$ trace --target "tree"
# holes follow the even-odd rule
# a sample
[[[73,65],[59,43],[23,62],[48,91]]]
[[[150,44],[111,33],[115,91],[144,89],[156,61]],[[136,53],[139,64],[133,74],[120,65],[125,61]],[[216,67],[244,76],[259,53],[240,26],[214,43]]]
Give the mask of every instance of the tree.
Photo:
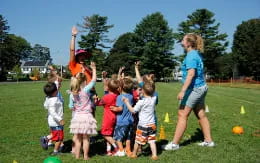
[[[0,15],[0,81],[5,79],[6,69],[4,66],[3,53],[4,47],[5,49],[5,45],[4,43],[8,33],[7,31],[9,30],[9,26],[6,25],[8,24],[7,19],[6,21],[2,15]]]
[[[31,51],[30,55],[28,56],[27,60],[40,61],[41,61],[45,62],[49,60],[50,62],[51,63],[52,63],[52,59],[50,55],[50,51],[48,47],[44,47],[39,44],[35,44]]]
[[[20,65],[20,60],[27,57],[30,52],[31,47],[29,43],[23,38],[18,36],[16,36],[13,34],[8,34],[1,49],[1,67],[4,77],[8,70],[12,70],[15,65]]]
[[[12,70],[14,73],[15,71],[15,76],[14,76],[17,82],[19,81],[19,79],[22,75],[21,67],[19,65],[15,65],[13,69]]]
[[[2,44],[5,39],[7,36],[8,32],[7,31],[9,30],[9,26],[6,25],[8,24],[7,20],[5,20],[3,16],[0,14],[0,43]]]
[[[254,76],[255,78],[259,77],[260,73],[260,18],[255,18],[257,19],[252,19],[247,21],[243,21],[240,25],[238,25],[234,35],[232,51],[233,53],[233,58],[235,62],[235,66],[237,64],[240,75],[250,76]]]
[[[117,39],[112,48],[106,60],[106,69],[110,74],[117,73],[120,67],[125,66],[125,72],[130,75],[134,75],[134,62],[137,60],[132,52],[132,48],[133,48],[135,34],[133,33],[128,32],[128,33],[123,34]]]
[[[172,72],[174,67],[173,54],[171,51],[173,50],[174,41],[172,29],[168,25],[168,23],[160,12],[156,12],[143,18],[141,22],[135,28],[134,32],[137,37],[135,41],[135,44],[132,50],[135,56],[142,62],[142,66],[141,73],[154,73],[157,78],[165,77],[169,76]]]
[[[178,33],[175,34],[175,37],[180,43],[185,34],[190,33],[196,33],[200,35],[201,35],[204,40],[204,44],[205,48],[203,55],[204,59],[204,63],[206,72],[216,77],[219,75],[218,68],[215,63],[216,59],[224,54],[227,46],[228,46],[228,42],[227,41],[226,42],[227,34],[219,34],[218,27],[219,29],[220,23],[215,24],[214,13],[213,13],[206,9],[198,9],[190,15],[187,16],[188,20],[184,21],[179,24]]]
[[[83,29],[82,32],[87,32],[87,34],[85,35],[81,35],[81,41],[78,42],[80,47],[89,51],[93,54],[91,60],[96,61],[98,71],[99,70],[104,68],[104,61],[106,56],[102,49],[106,48],[110,48],[104,44],[109,43],[111,42],[106,34],[110,31],[108,30],[114,26],[112,25],[107,25],[107,20],[108,18],[104,16],[100,16],[97,14],[95,14],[91,16],[87,16],[83,18],[84,20],[83,24],[79,26]]]

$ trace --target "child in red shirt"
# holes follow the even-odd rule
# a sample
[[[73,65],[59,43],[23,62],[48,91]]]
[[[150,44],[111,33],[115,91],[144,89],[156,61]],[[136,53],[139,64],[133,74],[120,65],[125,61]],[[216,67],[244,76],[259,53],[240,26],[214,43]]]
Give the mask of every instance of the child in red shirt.
[[[119,93],[120,81],[115,79],[110,79],[108,82],[107,86],[108,90],[108,93],[104,95],[102,99],[96,101],[96,105],[102,106],[101,105],[105,106],[104,107],[104,110],[102,123],[101,128],[101,133],[106,141],[107,141],[107,155],[111,156],[113,154],[111,151],[111,145],[113,146],[114,150],[113,152],[115,152],[119,149],[118,148],[114,139],[113,138],[114,129],[116,124],[116,113],[111,110],[110,107],[111,106],[116,106],[116,99]]]

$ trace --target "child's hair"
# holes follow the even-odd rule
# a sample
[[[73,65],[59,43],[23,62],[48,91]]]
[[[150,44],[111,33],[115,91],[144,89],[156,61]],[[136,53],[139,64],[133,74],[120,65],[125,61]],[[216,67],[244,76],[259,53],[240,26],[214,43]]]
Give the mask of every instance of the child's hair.
[[[74,94],[78,94],[78,93],[80,90],[80,86],[79,81],[76,77],[72,77],[71,80],[70,85],[70,89],[73,95]]]
[[[143,86],[143,90],[146,95],[151,96],[153,95],[155,90],[155,86],[154,82],[150,81],[151,82],[145,82]]]
[[[197,34],[193,33],[189,33],[185,35],[186,37],[187,42],[189,42],[192,48],[193,48],[201,52],[202,54],[204,51],[204,42],[201,36]]]
[[[86,77],[84,73],[78,73],[77,75],[76,73],[76,77],[78,80],[80,85],[84,82],[86,81]]]
[[[108,90],[112,92],[117,93],[118,91],[119,86],[120,88],[120,81],[115,79],[110,79],[108,82]]]
[[[53,82],[49,82],[45,85],[44,85],[43,89],[45,94],[46,94],[47,97],[52,97],[54,92],[57,91],[57,88],[55,83]]]
[[[121,89],[126,93],[131,93],[133,89],[133,80],[129,78],[123,78],[121,81]]]
[[[56,82],[54,81],[58,80],[58,76],[55,74],[52,73],[47,76],[47,81],[50,82]]]
[[[151,74],[147,74],[143,75],[143,81],[146,82],[151,82],[149,81],[154,82],[154,74],[150,73]]]

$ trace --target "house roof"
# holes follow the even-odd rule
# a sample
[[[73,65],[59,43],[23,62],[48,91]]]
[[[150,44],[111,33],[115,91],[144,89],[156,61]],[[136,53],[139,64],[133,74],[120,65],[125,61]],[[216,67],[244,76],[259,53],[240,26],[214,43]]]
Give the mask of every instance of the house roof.
[[[21,67],[46,67],[48,65],[49,61],[43,62],[45,61],[23,61]]]

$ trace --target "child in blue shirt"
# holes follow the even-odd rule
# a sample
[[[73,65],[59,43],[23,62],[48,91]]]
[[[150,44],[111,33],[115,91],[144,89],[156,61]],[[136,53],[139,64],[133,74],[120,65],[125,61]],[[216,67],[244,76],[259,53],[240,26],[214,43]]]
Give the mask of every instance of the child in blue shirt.
[[[126,105],[123,101],[123,97],[128,99],[129,103],[133,106],[133,97],[131,93],[133,88],[133,81],[129,78],[124,78],[120,81],[122,82],[121,87],[121,93],[117,98],[116,102],[116,106],[112,106],[111,109],[112,111],[117,112],[117,120],[115,129],[114,134],[114,138],[117,142],[117,143],[119,150],[113,155],[118,156],[125,156],[125,154],[130,155],[131,155],[131,140],[130,142],[133,132],[133,128],[132,130],[133,124],[133,118],[132,113],[128,110]],[[124,151],[123,144],[124,140],[125,141],[126,147],[126,151]]]

